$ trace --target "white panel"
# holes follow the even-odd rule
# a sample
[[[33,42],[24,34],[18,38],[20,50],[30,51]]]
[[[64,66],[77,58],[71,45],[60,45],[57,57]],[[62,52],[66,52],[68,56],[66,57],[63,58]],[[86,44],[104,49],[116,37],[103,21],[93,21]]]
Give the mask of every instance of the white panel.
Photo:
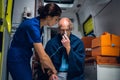
[[[97,65],[97,80],[120,80],[120,66],[108,65]]]
[[[13,13],[13,18],[12,23],[21,23],[22,19],[22,15],[24,10],[24,7],[28,7],[31,11],[32,15],[33,18],[34,16],[35,2],[35,0],[14,0]]]

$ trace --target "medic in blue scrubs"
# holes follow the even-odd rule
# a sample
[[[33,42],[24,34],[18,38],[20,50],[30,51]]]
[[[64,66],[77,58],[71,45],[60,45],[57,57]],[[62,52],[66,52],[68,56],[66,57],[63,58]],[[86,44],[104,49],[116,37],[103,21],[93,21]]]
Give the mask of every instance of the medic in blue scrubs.
[[[30,19],[27,19],[25,20],[21,23],[16,31],[11,43],[10,47],[8,51],[7,60],[7,64],[8,70],[10,73],[13,79],[14,80],[32,80],[32,72],[30,62],[31,57],[33,54],[33,47],[38,54],[42,68],[43,70],[47,68],[49,69],[55,74],[57,73],[56,70],[53,65],[50,59],[44,50],[44,47],[42,45],[42,38],[41,40],[42,30],[43,26],[48,25],[48,26],[52,26],[56,24],[58,21],[61,14],[61,10],[59,6],[53,3],[49,3],[51,4],[46,4],[46,5],[39,8],[38,12],[40,15],[41,16]],[[54,78],[57,78],[55,75]]]

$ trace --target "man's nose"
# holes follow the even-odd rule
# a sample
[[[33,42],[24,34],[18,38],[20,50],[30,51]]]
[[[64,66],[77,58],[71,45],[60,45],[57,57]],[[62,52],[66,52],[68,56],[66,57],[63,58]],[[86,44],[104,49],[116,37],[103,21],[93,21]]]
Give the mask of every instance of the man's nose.
[[[66,34],[67,34],[66,30],[65,29],[63,33]]]

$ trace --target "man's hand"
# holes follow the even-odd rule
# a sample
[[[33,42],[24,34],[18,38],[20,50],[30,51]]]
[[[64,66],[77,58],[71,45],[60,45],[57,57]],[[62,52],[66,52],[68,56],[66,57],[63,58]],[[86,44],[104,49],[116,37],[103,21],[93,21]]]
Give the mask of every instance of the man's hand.
[[[61,41],[63,45],[66,49],[68,56],[71,48],[70,45],[70,41],[67,35],[63,35],[62,38],[62,40]]]

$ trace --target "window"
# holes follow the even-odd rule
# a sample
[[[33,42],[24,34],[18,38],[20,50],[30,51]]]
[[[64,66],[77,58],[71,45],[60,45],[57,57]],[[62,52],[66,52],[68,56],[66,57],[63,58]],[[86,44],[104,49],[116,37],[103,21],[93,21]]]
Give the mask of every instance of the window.
[[[83,23],[83,27],[84,35],[86,36],[93,35],[94,37],[93,33],[94,34],[93,28],[94,28],[92,16],[89,16],[87,20]]]

